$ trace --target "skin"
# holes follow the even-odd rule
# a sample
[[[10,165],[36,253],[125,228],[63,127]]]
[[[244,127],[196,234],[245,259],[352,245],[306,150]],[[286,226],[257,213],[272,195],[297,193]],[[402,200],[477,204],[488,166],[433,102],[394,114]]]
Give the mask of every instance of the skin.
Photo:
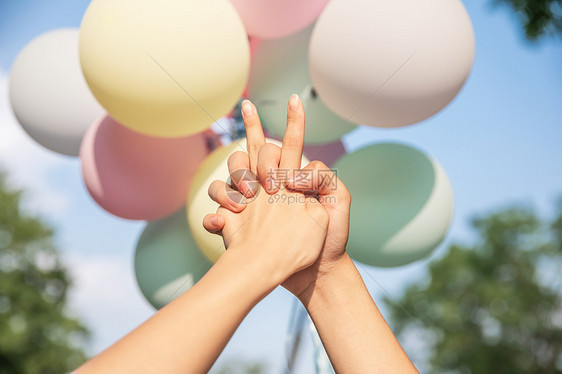
[[[311,266],[317,260],[325,240],[329,217],[323,206],[299,193],[287,191],[282,193],[286,200],[300,198],[297,203],[269,204],[267,192],[258,193],[254,200],[238,213],[234,213],[224,208],[219,208],[222,235],[228,250],[199,282],[119,341],[81,366],[76,373],[205,373],[209,370],[243,319],[256,304],[276,287],[292,275]],[[209,193],[218,193],[216,183]]]
[[[247,178],[235,180],[234,189],[217,180],[209,189],[209,195],[221,205],[216,214],[208,214],[203,221],[207,230],[222,235],[228,250],[199,282],[119,341],[78,368],[76,373],[203,373],[209,370],[243,319],[258,302],[280,284],[296,295],[306,307],[317,328],[337,373],[402,373],[417,372],[398,343],[370,296],[358,272],[345,250],[348,233],[350,198],[345,186],[338,180],[336,188],[324,181],[320,171],[328,173],[326,166],[314,161],[301,171],[305,177],[281,181],[279,170],[299,170],[304,132],[304,109],[298,97],[291,98],[288,111],[287,131],[281,148],[266,144],[257,112],[253,104],[243,112],[248,141],[248,153],[236,152],[229,160],[229,171],[249,169],[259,174],[264,183],[263,187]],[[272,202],[269,195],[279,194],[279,200]]]
[[[318,197],[318,203],[324,207],[329,219],[325,240],[318,257],[310,266],[296,272],[281,284],[296,296],[306,308],[316,327],[333,366],[338,373],[418,373],[399,344],[370,295],[359,273],[345,249],[349,232],[350,195],[344,184],[321,162],[315,160],[300,170],[304,136],[305,118],[303,104],[294,94],[288,102],[287,130],[283,139],[282,148],[266,143],[261,124],[255,106],[247,100],[243,103],[242,110],[247,137],[248,154],[237,152],[229,160],[229,171],[249,169],[257,174],[267,194],[284,193],[288,190]],[[234,211],[227,208],[231,206],[230,195],[214,193],[220,189],[225,190],[226,186],[217,181],[216,190],[210,191],[210,197],[221,205],[217,213],[206,216],[203,224],[208,231],[221,234],[228,225]],[[234,186],[246,196],[255,194],[242,180]],[[297,175],[300,171],[300,177],[281,180],[280,175]],[[238,204],[235,212],[242,212],[246,209],[243,204]]]

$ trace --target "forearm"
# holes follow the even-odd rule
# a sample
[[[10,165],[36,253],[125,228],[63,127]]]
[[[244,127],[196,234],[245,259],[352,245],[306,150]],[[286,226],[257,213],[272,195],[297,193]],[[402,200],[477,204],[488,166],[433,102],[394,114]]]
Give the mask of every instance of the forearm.
[[[369,294],[359,273],[349,256],[345,254],[336,266],[319,280],[310,294],[303,301],[317,329],[336,372],[341,373],[413,373],[417,372],[401,347]]]
[[[108,349],[88,362],[80,369],[79,373],[121,373],[125,372],[144,373],[203,373],[208,371],[243,319],[252,308],[278,284],[268,269],[260,266],[258,262],[246,259],[234,248],[230,248],[211,269],[195,286],[158,312],[151,318]]]

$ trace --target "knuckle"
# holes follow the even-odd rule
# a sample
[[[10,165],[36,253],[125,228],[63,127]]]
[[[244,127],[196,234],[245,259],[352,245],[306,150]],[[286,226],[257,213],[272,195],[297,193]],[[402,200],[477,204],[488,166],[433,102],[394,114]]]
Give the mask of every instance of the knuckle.
[[[246,153],[242,151],[235,151],[228,157],[228,161],[227,161],[229,165],[233,165],[239,162],[239,161],[243,160],[243,157],[248,157]]]
[[[350,204],[351,202],[351,195],[348,189],[340,181],[340,185],[338,187],[338,191],[339,195],[338,198],[343,202],[347,204]]]
[[[221,184],[221,181],[218,180],[214,180],[209,186],[208,191],[208,195],[212,198],[216,196]]]
[[[300,139],[296,137],[292,136],[286,136],[283,140],[283,148],[290,150],[296,150],[301,148],[302,147]]]
[[[275,164],[275,157],[272,157],[275,152],[280,152],[280,148],[275,145],[271,144],[271,146],[267,145],[261,147],[258,154],[258,171],[267,172],[279,166]]]
[[[311,169],[325,170],[329,168],[321,161],[319,160],[314,160],[312,161],[311,161],[308,167]]]
[[[266,144],[262,146],[259,150],[258,154],[261,156],[261,155],[270,154],[275,154],[273,153],[278,152],[282,149],[281,148],[274,144],[270,143],[266,143]]]
[[[272,165],[267,165],[259,162],[257,172],[258,170],[258,178],[260,182],[264,182],[265,181],[275,173],[274,168],[270,166]]]
[[[260,144],[248,144],[248,151],[252,153],[258,153],[259,155],[259,152],[262,147]]]
[[[313,211],[313,215],[314,213],[316,219],[321,223],[325,224],[329,221],[329,217],[328,213],[324,208],[319,202],[316,202],[312,204],[315,205],[315,209]]]

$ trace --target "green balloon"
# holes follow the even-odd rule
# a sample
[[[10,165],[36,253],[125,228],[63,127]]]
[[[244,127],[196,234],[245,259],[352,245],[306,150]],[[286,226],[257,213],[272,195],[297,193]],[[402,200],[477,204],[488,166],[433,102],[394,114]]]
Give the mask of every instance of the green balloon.
[[[135,253],[134,265],[137,283],[142,293],[150,304],[159,309],[186,291],[202,277],[212,266],[208,259],[200,252],[192,237],[185,213],[185,208],[166,218],[148,223],[142,233],[138,241]]]
[[[333,166],[339,177],[349,190],[352,197],[350,231],[347,250],[354,259],[369,265],[383,267],[391,267],[404,265],[428,256],[445,237],[452,219],[454,203],[452,189],[448,178],[441,166],[435,161],[416,149],[400,144],[385,143],[372,145],[343,156]]]
[[[356,128],[355,125],[333,113],[314,92],[309,71],[308,58],[308,49],[313,26],[302,31],[283,39],[260,41],[252,60],[248,91],[251,99],[256,105],[264,127],[275,137],[282,138],[285,132],[286,124],[287,104],[290,96],[295,93],[299,94],[304,105],[306,118],[305,143],[310,144],[330,143],[339,140],[343,135]]]

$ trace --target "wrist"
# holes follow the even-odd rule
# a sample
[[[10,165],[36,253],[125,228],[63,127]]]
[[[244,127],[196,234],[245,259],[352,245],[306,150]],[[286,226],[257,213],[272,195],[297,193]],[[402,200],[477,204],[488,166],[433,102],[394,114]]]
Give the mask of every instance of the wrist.
[[[259,286],[260,289],[271,291],[283,281],[286,277],[285,273],[276,261],[263,250],[249,245],[231,245],[225,253],[221,257],[218,261],[227,262],[232,266],[235,267],[247,277],[251,279],[255,286]]]
[[[303,305],[308,309],[312,301],[317,302],[327,302],[336,295],[338,291],[349,286],[353,283],[357,283],[357,275],[362,280],[353,262],[347,252],[344,252],[341,257],[336,260],[328,267],[324,269],[318,269],[316,279],[306,288],[300,294],[296,295]]]

